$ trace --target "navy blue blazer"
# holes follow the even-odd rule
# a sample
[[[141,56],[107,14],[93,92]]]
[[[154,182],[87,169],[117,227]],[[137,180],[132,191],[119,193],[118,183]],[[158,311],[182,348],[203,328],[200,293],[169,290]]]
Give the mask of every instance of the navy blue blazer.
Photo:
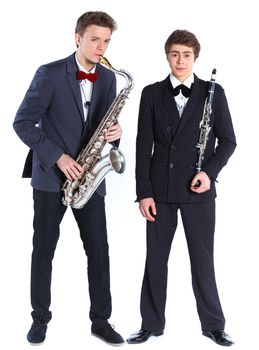
[[[188,102],[180,119],[175,101],[170,88],[170,76],[164,80],[148,86],[143,89],[140,103],[136,152],[136,189],[138,201],[144,198],[152,197],[159,202],[184,203],[206,201],[216,196],[215,181],[220,171],[227,162],[236,147],[236,141],[228,106],[224,91],[220,85],[216,84],[211,117],[211,128],[204,158],[202,170],[206,172],[212,180],[211,189],[201,194],[196,194],[190,190],[190,184],[194,176],[198,155],[197,145],[200,131],[199,126],[203,113],[205,100],[208,94],[208,83],[194,76],[194,84]]]
[[[77,65],[75,59],[75,53],[64,59],[41,66],[37,71],[25,96],[17,112],[13,125],[16,132],[21,139],[31,150],[27,158],[23,174],[24,177],[32,177],[31,183],[34,188],[39,190],[55,192],[59,192],[65,179],[63,174],[56,165],[58,159],[64,152],[75,159],[82,148],[89,140],[116,96],[116,79],[113,72],[98,64],[96,68],[99,77],[93,86],[90,109],[88,113],[87,122],[84,122],[84,116],[80,88],[79,83],[76,78]],[[99,194],[105,195],[105,185],[103,181],[97,190]]]

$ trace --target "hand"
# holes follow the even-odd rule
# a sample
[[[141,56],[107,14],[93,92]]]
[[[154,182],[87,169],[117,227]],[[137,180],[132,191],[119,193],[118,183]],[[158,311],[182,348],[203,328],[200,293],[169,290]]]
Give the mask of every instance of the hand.
[[[140,211],[144,218],[145,218],[149,221],[154,222],[155,220],[154,216],[156,215],[156,207],[155,202],[153,198],[147,198],[140,200],[139,205],[139,207]]]
[[[107,142],[112,142],[117,140],[121,138],[122,132],[121,126],[117,123],[112,126],[110,126],[105,134],[105,138]]]
[[[191,191],[195,192],[196,193],[201,193],[205,192],[209,190],[211,185],[211,181],[207,174],[205,172],[201,171],[202,172],[197,173],[193,179],[191,183],[191,188],[190,186]],[[200,183],[201,184],[197,187],[195,187],[195,185],[197,182],[198,180]]]
[[[63,172],[67,179],[72,180],[77,180],[81,178],[84,172],[83,168],[72,158],[68,155],[66,154],[62,154],[56,163],[60,170]]]

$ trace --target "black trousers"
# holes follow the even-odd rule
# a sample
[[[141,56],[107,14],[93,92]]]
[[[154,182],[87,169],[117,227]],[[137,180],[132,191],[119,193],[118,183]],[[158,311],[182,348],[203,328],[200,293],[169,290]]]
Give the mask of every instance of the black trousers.
[[[67,207],[61,203],[62,193],[40,191],[33,189],[34,209],[34,216],[33,225],[34,229],[31,271],[31,302],[33,310],[32,315],[33,319],[41,319],[47,322],[51,319],[51,313],[49,309],[51,301],[51,285],[52,261],[60,233],[59,227]],[[110,279],[109,270],[109,261],[107,237],[104,198],[95,193],[86,205],[81,209],[72,209],[75,218],[79,228],[80,235],[87,258],[88,264],[88,276],[90,300],[91,304],[90,309],[90,318],[93,322],[108,319],[111,313]]]
[[[141,294],[141,304],[142,328],[151,331],[159,331],[164,329],[165,325],[165,311],[168,267],[167,266],[171,245],[177,225],[177,215],[178,209],[180,210],[186,237],[191,264],[192,284],[196,300],[198,313],[203,331],[210,331],[220,329],[224,329],[225,321],[219,299],[215,278],[213,252],[215,220],[215,200],[206,203],[184,204],[156,203],[157,213],[155,223],[147,222],[147,253],[146,262]]]

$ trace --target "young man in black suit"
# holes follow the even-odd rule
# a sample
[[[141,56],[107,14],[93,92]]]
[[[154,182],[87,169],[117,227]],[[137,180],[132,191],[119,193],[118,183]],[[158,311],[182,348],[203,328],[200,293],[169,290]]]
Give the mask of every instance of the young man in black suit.
[[[45,340],[47,325],[52,316],[50,309],[52,261],[59,236],[59,226],[67,208],[61,201],[63,195],[62,188],[65,179],[76,180],[80,178],[83,172],[82,167],[75,160],[82,148],[88,142],[101,121],[116,95],[116,79],[114,73],[99,64],[100,56],[103,56],[109,44],[113,32],[117,26],[115,21],[107,14],[103,12],[86,12],[77,21],[75,33],[75,42],[78,50],[67,58],[41,66],[37,71],[17,113],[14,122],[14,129],[25,144],[31,148],[25,167],[24,175],[32,177],[31,183],[33,188],[34,210],[34,216],[33,225],[34,229],[31,274],[31,299],[33,324],[27,336],[29,342],[35,344],[41,343]],[[89,201],[82,209],[72,209],[80,231],[80,235],[88,260],[88,271],[89,291],[91,304],[89,316],[92,323],[91,329],[93,334],[109,343],[118,345],[124,342],[122,338],[107,321],[111,314],[111,303],[108,248],[104,199],[105,193],[105,185],[103,181]],[[108,129],[105,141],[112,142],[120,140],[122,131],[120,125],[116,124]]]
[[[141,330],[130,337],[127,341],[131,344],[141,343],[149,339],[149,337],[162,335],[165,327],[165,313],[167,281],[167,265],[171,245],[177,225],[177,212],[180,211],[187,241],[191,264],[193,290],[195,295],[203,335],[208,336],[218,344],[227,346],[233,343],[230,337],[224,332],[225,322],[217,290],[214,273],[213,250],[215,218],[215,182],[220,171],[227,162],[236,147],[236,142],[229,109],[223,88],[216,83],[210,124],[211,128],[201,170],[196,174],[196,165],[198,157],[197,145],[200,131],[199,127],[203,113],[205,100],[208,95],[208,83],[198,78],[193,72],[193,66],[199,54],[200,45],[195,35],[185,30],[176,30],[170,35],[165,44],[165,52],[172,73],[164,80],[148,86],[143,90],[140,104],[136,150],[136,177],[137,199],[141,213],[147,220],[147,256],[141,294],[141,309],[142,323]],[[197,180],[201,185],[196,187]]]

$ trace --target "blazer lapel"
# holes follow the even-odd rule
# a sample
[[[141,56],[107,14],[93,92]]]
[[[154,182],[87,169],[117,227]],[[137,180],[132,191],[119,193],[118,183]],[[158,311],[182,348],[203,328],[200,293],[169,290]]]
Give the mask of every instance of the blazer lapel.
[[[170,85],[168,84],[171,84],[169,76],[163,81],[163,83],[162,102],[167,111],[166,115],[168,116],[168,122],[172,125],[174,130],[176,130],[178,126],[180,120],[179,113],[177,108],[176,103],[172,94],[170,91]]]
[[[73,95],[79,112],[81,117],[82,125],[86,124],[85,123],[84,118],[83,106],[82,103],[80,87],[79,83],[76,79],[76,71],[78,70],[74,55],[73,53],[72,55],[68,57],[67,64],[67,76]]]
[[[199,89],[199,83],[198,79],[196,75],[194,75],[194,83],[190,96],[182,114],[178,127],[177,131],[176,136],[183,130],[186,123],[192,116],[193,114],[193,110],[195,110],[200,101],[199,94],[200,96]]]

